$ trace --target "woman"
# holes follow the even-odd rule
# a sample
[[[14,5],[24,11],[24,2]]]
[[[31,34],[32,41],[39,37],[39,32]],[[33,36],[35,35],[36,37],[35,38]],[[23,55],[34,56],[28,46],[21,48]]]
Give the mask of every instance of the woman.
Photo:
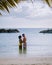
[[[19,49],[22,50],[22,42],[21,35],[17,38],[19,38]]]

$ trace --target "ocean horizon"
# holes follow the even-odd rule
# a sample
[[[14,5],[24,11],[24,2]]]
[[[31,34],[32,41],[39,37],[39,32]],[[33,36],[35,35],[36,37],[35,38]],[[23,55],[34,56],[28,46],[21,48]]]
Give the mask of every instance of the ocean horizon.
[[[32,57],[41,56],[52,56],[52,34],[48,34],[38,33],[42,30],[48,29],[46,28],[19,28],[17,29],[21,32],[17,33],[0,33],[0,58],[1,58],[5,57],[3,58],[9,57],[7,58],[11,57],[9,58],[14,57],[18,57],[23,56],[30,57],[34,56]],[[19,47],[19,41],[18,36],[23,34],[23,32],[26,36],[27,40],[27,47],[25,51],[22,50],[22,52],[20,52]]]

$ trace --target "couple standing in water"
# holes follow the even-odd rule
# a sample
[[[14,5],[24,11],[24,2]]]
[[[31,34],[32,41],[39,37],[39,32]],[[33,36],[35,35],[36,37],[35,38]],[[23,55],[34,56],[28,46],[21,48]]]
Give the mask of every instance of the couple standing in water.
[[[26,50],[26,38],[25,34],[22,34],[22,37],[21,35],[17,38],[19,38],[19,50],[23,51],[22,50],[22,47],[25,52]]]

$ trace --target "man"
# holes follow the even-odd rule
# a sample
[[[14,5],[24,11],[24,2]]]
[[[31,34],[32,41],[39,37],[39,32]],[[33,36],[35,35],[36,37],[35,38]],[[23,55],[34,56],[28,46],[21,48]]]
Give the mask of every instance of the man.
[[[26,38],[25,34],[22,34],[23,40],[23,48],[26,48]]]

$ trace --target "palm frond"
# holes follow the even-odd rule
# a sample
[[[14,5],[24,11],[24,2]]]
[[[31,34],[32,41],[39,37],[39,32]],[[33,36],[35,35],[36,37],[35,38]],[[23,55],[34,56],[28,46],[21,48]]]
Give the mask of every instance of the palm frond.
[[[4,9],[6,9],[9,13],[8,5],[7,7],[7,2],[6,1],[2,1],[1,5],[2,5]]]
[[[17,3],[18,3],[22,0],[13,0]]]
[[[0,10],[4,10],[4,8],[0,3]]]
[[[49,5],[47,6],[52,7],[52,0],[42,0],[44,1]]]
[[[9,9],[11,7],[17,6],[15,5],[17,4],[21,1],[27,1],[25,0],[0,0],[0,10],[7,10],[8,14],[10,12]],[[49,6],[50,7],[51,7],[52,1],[52,0],[43,0],[41,1],[45,1]],[[30,1],[33,3],[33,0]],[[1,15],[1,11],[0,13]]]
[[[15,3],[15,1],[13,0],[7,0],[8,3],[12,6],[16,6]]]
[[[0,15],[2,15],[1,12]]]
[[[9,12],[9,8],[12,7],[16,6],[16,3],[20,3],[18,2],[22,0],[0,0],[0,10],[7,10],[8,14]],[[0,13],[1,13],[1,12],[0,11]]]
[[[48,5],[50,6],[50,4],[49,0],[45,0]]]

